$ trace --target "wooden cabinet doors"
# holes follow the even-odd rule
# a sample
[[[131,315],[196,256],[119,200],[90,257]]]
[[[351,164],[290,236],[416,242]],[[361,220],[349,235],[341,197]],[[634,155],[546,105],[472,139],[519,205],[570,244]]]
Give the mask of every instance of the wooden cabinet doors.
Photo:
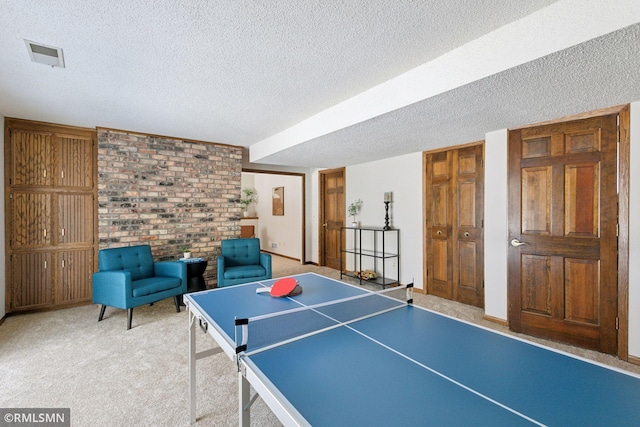
[[[616,329],[617,299],[617,119],[615,115],[604,116],[510,131],[509,136],[509,241],[508,281],[509,325],[515,331],[557,340],[609,353],[615,353],[617,348],[617,333]]]
[[[5,152],[6,182],[5,195],[7,226],[7,289],[6,312],[50,307],[91,300],[91,275],[96,264],[96,172],[96,139],[94,131],[11,119],[7,119],[5,133]]]
[[[483,188],[484,184],[483,159],[483,144],[434,153],[426,153],[424,159],[425,170],[426,222],[426,239],[425,248],[427,279],[427,293],[479,307],[484,307],[483,232]]]

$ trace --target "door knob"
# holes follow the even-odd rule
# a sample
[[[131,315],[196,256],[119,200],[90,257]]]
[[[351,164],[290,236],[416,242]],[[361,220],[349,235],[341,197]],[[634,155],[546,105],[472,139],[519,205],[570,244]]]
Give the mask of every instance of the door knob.
[[[516,247],[521,246],[527,244],[524,242],[522,242],[518,241],[520,240],[514,239],[510,242],[512,246]]]
[[[322,226],[325,227],[327,226],[327,223],[323,223]]]
[[[465,232],[464,235],[464,237],[469,237],[469,232]]]

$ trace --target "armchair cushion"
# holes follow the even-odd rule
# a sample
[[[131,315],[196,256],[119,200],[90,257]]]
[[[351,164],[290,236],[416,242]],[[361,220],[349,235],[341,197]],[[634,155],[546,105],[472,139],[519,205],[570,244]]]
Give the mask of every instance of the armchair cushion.
[[[133,297],[139,297],[153,294],[179,287],[182,281],[178,278],[153,277],[139,280],[133,282],[133,291],[132,293]]]
[[[256,238],[242,238],[238,239],[223,240],[221,243],[221,254],[217,259],[218,287],[222,287],[227,286],[255,281],[270,279],[272,275],[271,262],[271,254],[260,253],[260,241]]]

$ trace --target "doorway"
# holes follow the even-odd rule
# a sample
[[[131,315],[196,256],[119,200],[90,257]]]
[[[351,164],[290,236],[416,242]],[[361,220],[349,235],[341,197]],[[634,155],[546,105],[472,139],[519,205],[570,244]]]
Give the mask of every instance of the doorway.
[[[305,182],[305,175],[301,173],[296,173],[243,169],[242,174],[242,187],[250,187],[257,192],[258,201],[248,208],[249,216],[240,218],[241,232],[250,233],[260,239],[261,250],[269,253],[298,261],[302,264],[306,263],[305,214],[306,209]],[[280,193],[278,209],[274,210],[274,195],[276,191]]]
[[[340,242],[341,230],[345,223],[346,210],[345,203],[345,168],[337,168],[339,169],[324,170],[319,172],[320,215],[319,244],[319,265],[326,266],[335,269],[341,269],[341,253]]]
[[[483,164],[484,142],[476,143],[471,145],[442,151],[425,153],[423,159],[424,164],[426,233],[424,252],[425,256],[427,293],[473,306],[484,307],[484,243],[483,224],[484,202],[484,173]]]

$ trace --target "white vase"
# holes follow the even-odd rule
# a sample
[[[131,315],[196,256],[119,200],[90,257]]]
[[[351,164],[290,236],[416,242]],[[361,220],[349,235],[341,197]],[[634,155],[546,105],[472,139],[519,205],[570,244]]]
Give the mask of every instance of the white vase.
[[[243,213],[243,217],[248,217],[249,215],[248,209],[247,211],[246,209]]]
[[[188,259],[191,258],[191,252],[184,252],[183,255],[184,259]]]
[[[352,221],[352,227],[357,228],[358,226],[358,221]]]

